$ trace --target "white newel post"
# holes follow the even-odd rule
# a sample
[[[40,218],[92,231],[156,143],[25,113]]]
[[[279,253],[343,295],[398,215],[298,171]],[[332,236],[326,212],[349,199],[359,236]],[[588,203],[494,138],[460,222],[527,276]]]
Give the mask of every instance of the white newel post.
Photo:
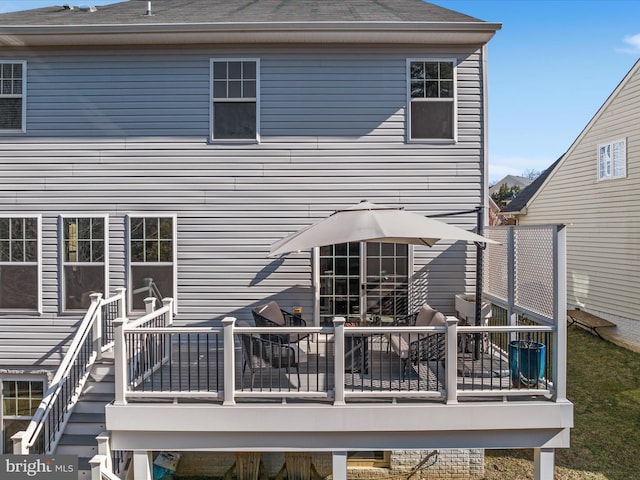
[[[114,405],[123,405],[127,404],[125,396],[127,378],[126,374],[127,370],[127,364],[125,343],[124,328],[127,322],[126,318],[118,318],[113,321],[114,339],[114,364],[115,370],[114,374],[115,380],[115,396]]]
[[[156,310],[155,309],[156,299],[155,297],[147,297],[144,299],[145,309],[145,314],[149,314]]]
[[[345,343],[344,339],[345,317],[334,317],[333,321],[334,327],[334,342],[335,360],[334,370],[335,386],[334,405],[346,405],[345,398],[344,380],[345,370]]]
[[[116,293],[119,297],[117,304],[117,318],[126,318],[127,313],[126,304],[126,287],[119,287],[115,289]]]
[[[448,316],[446,319],[447,324],[446,343],[445,369],[446,375],[446,404],[457,404],[457,329],[458,319],[454,317]]]
[[[163,307],[167,307],[169,308],[168,319],[165,326],[167,327],[172,325],[173,323],[174,309],[174,302],[173,298],[167,297],[162,300]]]
[[[106,456],[97,454],[89,460],[91,472],[91,480],[103,480],[103,476],[102,473],[103,469],[106,470]]]
[[[553,365],[554,369],[555,401],[559,402],[566,401],[567,387],[567,326],[566,322],[567,300],[566,263],[566,228],[561,228],[557,231],[555,252],[556,276],[554,288],[556,297],[556,303],[554,306],[556,322],[556,330],[554,338],[555,364]]]
[[[112,453],[110,445],[110,437],[108,432],[103,432],[96,437],[97,445],[97,451],[98,455],[104,455],[105,459],[103,464],[108,471],[113,472],[112,457]]]
[[[92,326],[93,344],[92,348],[95,353],[96,357],[96,361],[101,360],[102,356],[102,337],[103,333],[102,324],[102,314],[100,306],[96,306],[95,313],[94,312],[95,318]],[[98,305],[102,298],[102,293],[90,293],[91,306]]]
[[[235,405],[235,356],[234,333],[235,323],[236,319],[233,317],[225,317],[222,321],[223,326],[224,370],[224,398],[223,405]]]
[[[14,434],[11,438],[13,445],[13,454],[18,455],[25,455],[29,454],[27,446],[27,440],[25,437],[27,431],[21,431]]]

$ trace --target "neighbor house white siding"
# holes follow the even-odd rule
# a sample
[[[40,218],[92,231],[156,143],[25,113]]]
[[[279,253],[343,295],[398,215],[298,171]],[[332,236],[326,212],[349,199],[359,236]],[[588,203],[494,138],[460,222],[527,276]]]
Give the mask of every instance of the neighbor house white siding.
[[[130,214],[177,215],[178,324],[218,321],[226,315],[249,319],[252,306],[275,297],[283,307],[301,306],[308,315],[314,310],[310,253],[295,254],[283,259],[267,259],[270,243],[341,208],[365,199],[427,215],[475,208],[484,198],[483,60],[481,48],[381,48],[373,55],[370,48],[306,48],[258,47],[152,49],[28,50],[14,55],[28,62],[27,133],[0,137],[0,200],[6,214],[42,214],[43,314],[21,315],[0,312],[0,365],[57,365],[81,315],[60,314],[58,215],[109,215],[109,291],[126,284],[126,216]],[[406,58],[457,58],[458,143],[411,144],[405,143]],[[209,143],[210,58],[260,58],[261,103],[261,143],[232,145]],[[452,314],[454,294],[473,290],[475,269],[473,245],[442,243],[432,248],[415,248],[415,303],[427,301]],[[474,213],[444,220],[471,230],[477,221]]]
[[[579,307],[613,321],[618,328],[606,331],[622,342],[628,342],[640,348],[640,335],[638,328],[640,305],[639,287],[640,277],[640,63],[635,66],[576,141],[528,207],[525,215],[519,215],[519,224],[560,223],[567,225],[567,263],[568,303],[570,307]],[[625,178],[598,180],[598,145],[626,138],[627,174]]]

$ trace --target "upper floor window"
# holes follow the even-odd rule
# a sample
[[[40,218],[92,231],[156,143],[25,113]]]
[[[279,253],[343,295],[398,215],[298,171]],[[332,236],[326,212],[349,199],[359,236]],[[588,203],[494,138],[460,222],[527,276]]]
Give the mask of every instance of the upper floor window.
[[[229,141],[238,140],[257,140],[259,132],[259,109],[258,105],[259,93],[259,80],[258,76],[259,60],[255,59],[213,59],[211,63],[212,79],[212,139]]]
[[[13,309],[40,310],[39,259],[40,230],[38,217],[0,217],[0,309]]]
[[[95,293],[106,293],[106,269],[107,234],[105,217],[66,217],[61,220],[62,228],[62,233],[60,237],[63,241],[62,252],[62,286],[63,310],[87,309],[91,303],[90,294]]]
[[[451,60],[424,60],[410,59],[407,63],[408,75],[408,99],[409,111],[408,120],[409,140],[413,141],[432,140],[454,140],[456,135],[455,94],[455,62]]]
[[[598,145],[598,180],[626,177],[626,139],[621,139],[612,142]]]
[[[25,97],[26,62],[20,62],[0,61],[0,131],[24,131],[26,114]]]
[[[176,234],[176,219],[172,216],[130,216],[129,221],[130,263],[130,289],[132,293],[132,310],[139,310],[144,309],[144,299],[148,297],[155,297],[159,299],[166,297],[176,298],[175,238]]]

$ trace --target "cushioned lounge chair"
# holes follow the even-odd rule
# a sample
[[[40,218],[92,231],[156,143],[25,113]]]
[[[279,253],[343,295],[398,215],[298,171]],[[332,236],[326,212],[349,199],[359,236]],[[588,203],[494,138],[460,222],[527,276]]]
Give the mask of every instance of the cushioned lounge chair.
[[[254,385],[255,377],[256,372],[262,369],[285,369],[288,375],[291,369],[295,369],[299,387],[300,383],[300,377],[298,364],[300,354],[295,346],[287,344],[268,338],[264,338],[257,334],[248,334],[243,333],[238,335],[240,339],[243,358],[243,366],[242,371],[243,375],[248,367],[251,374],[251,389]],[[238,322],[238,326],[243,327],[251,326],[246,322]]]
[[[410,368],[411,364],[417,365],[421,361],[443,360],[445,355],[445,335],[439,332],[429,333],[394,333],[390,334],[386,334],[389,344],[389,348],[397,354],[402,361],[402,380],[404,380]],[[419,310],[400,325],[421,327],[424,326],[446,326],[446,317],[441,313],[431,307],[425,303]]]

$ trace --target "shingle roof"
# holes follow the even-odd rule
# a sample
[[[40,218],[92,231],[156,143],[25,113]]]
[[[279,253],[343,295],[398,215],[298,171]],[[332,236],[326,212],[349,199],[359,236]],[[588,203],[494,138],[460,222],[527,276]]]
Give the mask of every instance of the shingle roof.
[[[546,180],[562,158],[561,157],[557,160],[537,177],[534,181],[521,191],[518,194],[502,211],[502,213],[509,213],[516,214],[525,208],[529,202]]]
[[[434,22],[483,22],[478,19],[419,0],[152,0],[152,16],[145,15],[148,1],[131,0],[97,7],[95,13],[76,7],[72,10],[57,6],[4,14],[0,14],[0,26],[50,26],[95,25],[178,24],[292,22]],[[91,0],[82,0],[84,6]],[[64,2],[74,6],[74,2]]]

